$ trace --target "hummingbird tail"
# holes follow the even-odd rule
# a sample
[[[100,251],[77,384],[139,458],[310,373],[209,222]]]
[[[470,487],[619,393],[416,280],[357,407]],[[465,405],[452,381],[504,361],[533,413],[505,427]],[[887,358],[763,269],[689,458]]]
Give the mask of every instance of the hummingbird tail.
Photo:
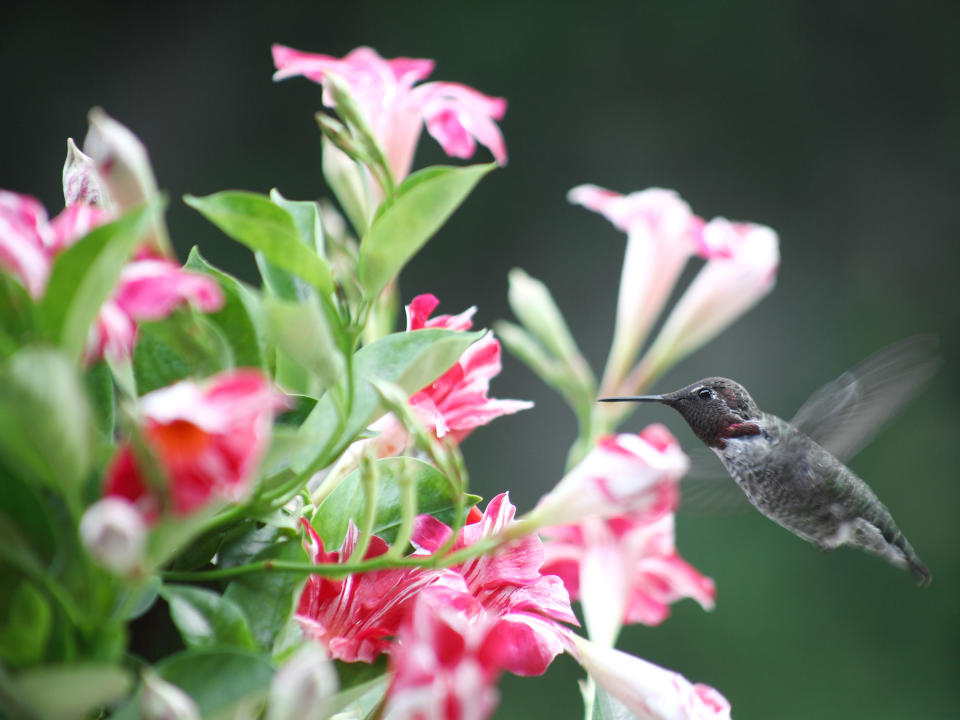
[[[908,568],[918,585],[922,587],[929,585],[932,580],[932,575],[929,569],[915,556],[906,558]]]

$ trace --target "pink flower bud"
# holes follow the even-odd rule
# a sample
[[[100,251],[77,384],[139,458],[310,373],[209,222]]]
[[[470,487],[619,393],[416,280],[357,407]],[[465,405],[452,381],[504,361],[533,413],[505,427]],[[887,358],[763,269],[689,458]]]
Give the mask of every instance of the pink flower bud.
[[[90,506],[83,515],[79,527],[80,538],[87,551],[100,565],[117,574],[126,575],[137,569],[143,560],[146,536],[146,525],[141,515],[129,501],[119,498],[104,498]]]
[[[575,638],[580,662],[601,687],[625,706],[635,717],[647,720],[730,720],[730,704],[716,689],[702,684],[694,684],[679,674],[618,650],[597,645],[581,638]]]
[[[65,202],[65,206],[69,207],[77,204],[106,206],[107,200],[94,161],[77,147],[72,138],[67,139],[67,155],[63,170],[63,190]]]

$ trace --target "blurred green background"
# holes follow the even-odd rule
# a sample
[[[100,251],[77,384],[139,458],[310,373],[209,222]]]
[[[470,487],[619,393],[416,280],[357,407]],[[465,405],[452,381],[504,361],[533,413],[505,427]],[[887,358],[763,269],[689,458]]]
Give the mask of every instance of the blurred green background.
[[[933,382],[851,465],[876,489],[933,573],[933,586],[920,591],[903,572],[853,550],[822,554],[755,513],[678,516],[678,546],[685,557],[717,581],[717,608],[710,614],[685,601],[661,628],[628,628],[621,647],[718,688],[731,700],[736,718],[956,718],[960,712],[960,531],[958,527],[958,293],[957,204],[960,176],[960,7],[954,2],[871,2],[473,3],[286,3],[228,2],[112,6],[80,3],[7,7],[0,36],[0,186],[39,196],[54,215],[61,208],[60,175],[67,136],[83,138],[88,107],[98,104],[133,129],[148,145],[160,184],[172,197],[168,221],[182,258],[194,243],[219,265],[252,280],[253,261],[178,200],[182,194],[241,188],[307,199],[327,194],[320,173],[320,141],[311,115],[320,105],[320,88],[301,79],[272,85],[271,42],[338,56],[363,43],[386,55],[436,58],[435,79],[460,81],[510,101],[503,127],[510,153],[510,165],[489,177],[401,278],[403,297],[433,291],[447,313],[477,304],[480,325],[508,315],[505,273],[517,265],[549,284],[594,369],[600,371],[609,345],[624,237],[598,216],[564,202],[568,188],[589,181],[624,192],[655,185],[677,189],[698,214],[769,223],[781,236],[782,263],[776,291],[725,334],[674,369],[657,387],[666,390],[712,373],[743,381],[765,409],[789,417],[811,391],[886,343],[923,330],[939,334],[945,363]],[[464,445],[475,489],[486,496],[507,488],[524,510],[558,479],[576,427],[561,401],[522,365],[507,357],[493,394],[536,400],[536,408],[477,431]],[[506,678],[497,719],[579,717],[578,668],[564,657],[541,679]],[[663,420],[690,446],[696,441],[675,415],[660,408],[643,408],[627,427]],[[425,134],[416,165],[443,160],[438,147]]]

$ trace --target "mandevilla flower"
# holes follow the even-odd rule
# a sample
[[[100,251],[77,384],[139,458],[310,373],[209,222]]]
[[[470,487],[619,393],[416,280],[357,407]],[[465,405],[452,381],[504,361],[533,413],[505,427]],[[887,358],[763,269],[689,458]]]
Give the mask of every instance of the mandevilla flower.
[[[424,426],[439,439],[449,438],[458,444],[475,428],[486,424],[500,416],[514,413],[534,406],[528,401],[488,398],[490,380],[501,371],[500,343],[489,333],[468,348],[453,366],[435,381],[412,396],[409,401]],[[429,327],[463,331],[470,330],[475,307],[456,315],[444,315],[429,317],[440,301],[429,293],[414,298],[406,308],[408,333]],[[371,430],[380,433],[374,441],[378,456],[394,455],[402,451],[408,440],[406,431],[393,414],[385,416],[371,426]]]
[[[42,297],[50,271],[49,247],[53,242],[53,231],[49,224],[46,211],[38,201],[31,197],[0,189],[0,268],[17,279],[34,299]]]
[[[570,190],[567,200],[602,214],[618,228],[629,234],[621,275],[614,337],[604,381],[604,389],[615,387],[630,368],[651,327],[659,315],[688,259],[695,253],[704,251],[696,242],[703,221],[693,214],[689,206],[675,191],[655,188],[623,195],[592,185],[581,185]]]
[[[681,558],[675,549],[673,512],[679,495],[664,493],[662,506],[605,519],[589,518],[577,524],[548,528],[541,532],[546,538],[544,571],[560,575],[572,599],[580,598],[590,638],[602,645],[612,646],[622,625],[637,623],[656,626],[670,614],[669,604],[685,597],[692,597],[706,609],[712,609],[715,597],[714,583]]]
[[[474,153],[475,141],[487,146],[501,165],[506,163],[506,146],[495,121],[502,118],[506,110],[506,100],[487,96],[464,85],[446,82],[431,82],[414,87],[415,83],[424,79],[433,71],[434,61],[426,59],[406,58],[384,59],[370,47],[356,48],[341,59],[326,55],[302,52],[280,45],[273,45],[272,52],[276,69],[274,81],[302,75],[317,83],[325,83],[331,74],[342,79],[363,111],[365,118],[385,153],[394,179],[399,183],[409,172],[419,135],[423,124],[449,155],[466,159]],[[325,85],[324,104],[334,106],[332,97]]]
[[[570,631],[559,623],[578,624],[570,606],[569,597],[560,578],[541,573],[544,556],[542,540],[532,532],[490,553],[450,568],[464,578],[469,593],[495,620],[495,629],[501,666],[513,673],[526,676],[543,674],[556,655],[570,647]],[[468,547],[509,528],[514,521],[515,509],[505,492],[489,501],[480,521],[466,525],[459,532],[451,550]],[[433,553],[443,546],[452,532],[451,528],[432,516],[422,515],[417,520],[412,539],[419,552]]]
[[[133,502],[149,523],[155,521],[165,508],[177,515],[191,514],[216,498],[239,501],[246,497],[256,468],[268,444],[273,414],[286,406],[286,400],[259,370],[241,369],[219,373],[200,385],[191,380],[185,380],[140,397],[140,409],[143,419],[142,434],[164,477],[164,487],[158,487],[143,467],[143,460],[129,443],[122,445],[113,458],[105,474],[104,495],[121,497]]]
[[[224,300],[222,289],[212,277],[184,270],[172,261],[145,253],[124,267],[113,295],[102,307],[96,324],[88,337],[86,355],[88,362],[108,354],[114,357],[128,357],[132,354],[138,322],[159,320],[169,315],[178,305],[189,304],[204,312],[215,312],[222,307]]]
[[[495,684],[501,672],[495,621],[475,599],[461,595],[451,598],[446,593],[428,589],[417,598],[410,617],[401,628],[397,638],[397,646],[391,656],[389,667],[393,674],[384,713],[384,720],[483,720],[491,715],[499,699]]]
[[[702,243],[713,254],[672,310],[643,361],[653,376],[661,368],[668,367],[709,341],[773,289],[779,262],[778,237],[769,227],[747,223],[733,223],[723,218],[716,218],[705,225],[702,231]]]
[[[343,578],[327,578],[317,575],[310,575],[301,594],[295,616],[304,634],[323,645],[333,658],[347,662],[373,662],[379,654],[389,650],[400,625],[414,599],[426,587],[436,583],[449,583],[466,592],[462,579],[454,573],[446,571],[430,571],[417,568],[399,568],[347,575]],[[307,549],[314,563],[343,563],[350,559],[357,545],[359,531],[351,520],[344,542],[338,551],[326,552],[321,539],[304,519]],[[373,535],[363,559],[377,557],[388,551],[388,545],[379,537]]]
[[[578,637],[576,643],[580,662],[601,687],[622,703],[638,720],[730,720],[730,703],[714,688],[701,684],[694,684],[679,674],[618,650],[601,646]]]
[[[663,425],[652,424],[639,434],[620,434],[601,437],[586,457],[575,467],[546,495],[541,499],[534,511],[541,526],[570,524],[591,516],[607,517],[647,509],[663,503],[665,494],[671,497],[676,482],[687,470],[689,462],[673,435]]]

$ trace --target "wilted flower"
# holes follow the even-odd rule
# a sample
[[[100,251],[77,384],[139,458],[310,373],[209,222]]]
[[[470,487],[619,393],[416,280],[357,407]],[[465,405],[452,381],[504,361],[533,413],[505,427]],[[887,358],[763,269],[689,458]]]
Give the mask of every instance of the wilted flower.
[[[267,447],[273,414],[286,405],[285,399],[259,370],[241,369],[223,372],[210,378],[202,385],[186,380],[144,395],[139,402],[144,422],[141,431],[151,454],[155,457],[164,478],[164,487],[159,489],[147,475],[140,458],[129,443],[120,447],[106,471],[104,495],[124,497],[133,502],[149,521],[155,520],[164,508],[180,515],[193,513],[216,497],[239,502],[247,495],[255,469]]]
[[[618,650],[601,646],[578,637],[576,643],[580,662],[601,687],[625,706],[638,720],[730,720],[730,704],[718,691],[708,685],[694,684],[679,674]]]
[[[322,646],[312,642],[307,642],[279,667],[271,683],[267,708],[266,720],[326,720],[330,715],[331,706],[330,699],[336,692],[339,684],[336,669]]]
[[[560,575],[572,599],[580,598],[590,638],[600,644],[613,646],[621,625],[639,623],[656,626],[670,614],[669,604],[685,597],[692,597],[706,609],[712,609],[715,596],[714,583],[681,558],[674,547],[674,512],[677,494],[665,493],[660,507],[603,519],[589,518],[577,524],[544,529],[546,558],[543,571]]]
[[[495,620],[495,633],[501,666],[518,675],[539,675],[545,671],[554,657],[570,647],[570,631],[559,623],[578,624],[570,606],[569,597],[559,577],[542,574],[543,543],[534,532],[501,547],[489,554],[469,560],[450,569],[463,577],[469,593]],[[468,547],[505,530],[514,522],[515,509],[505,492],[491,499],[480,521],[466,525],[460,530],[451,550]],[[423,515],[418,518],[412,539],[419,552],[435,553],[450,537],[452,529],[432,516]]]
[[[473,598],[460,595],[452,598],[442,591],[428,589],[417,598],[410,616],[401,628],[390,661],[393,676],[384,712],[385,720],[431,719],[436,720],[483,720],[491,715],[499,698],[494,684],[501,673],[495,620]]]
[[[451,583],[465,591],[462,579],[449,571],[430,571],[417,568],[398,568],[350,575],[336,579],[313,575],[308,578],[300,598],[295,616],[306,636],[322,644],[334,658],[347,662],[373,662],[378,655],[392,648],[393,639],[412,602],[423,589],[435,583]],[[314,563],[343,563],[350,559],[356,547],[359,533],[351,520],[343,545],[338,551],[325,552],[321,539],[307,521],[302,521],[307,534],[308,551]],[[389,549],[380,537],[372,536],[364,560],[380,556]]]
[[[139,566],[143,558],[146,536],[146,526],[142,517],[132,503],[125,499],[113,497],[106,497],[92,504],[85,512],[79,525],[79,535],[84,546],[88,552],[100,565],[117,574],[128,574]]]
[[[495,121],[501,119],[506,110],[506,100],[487,96],[464,85],[445,82],[433,82],[413,87],[433,71],[433,60],[400,57],[390,60],[384,59],[372,48],[358,47],[341,59],[326,55],[301,52],[281,45],[273,45],[272,52],[276,68],[275,81],[301,75],[318,83],[324,83],[333,74],[345,82],[386,155],[394,179],[399,183],[409,172],[423,123],[449,155],[464,158],[472,156],[476,140],[489,148],[500,165],[506,162],[505,143]],[[332,96],[325,84],[324,105],[335,106]]]
[[[607,517],[648,509],[663,503],[665,495],[673,495],[676,481],[688,470],[689,462],[673,435],[663,425],[652,424],[639,434],[620,434],[601,437],[586,457],[575,467],[546,495],[541,499],[534,511],[542,526],[573,524],[591,516]]]
[[[140,717],[144,720],[200,720],[201,716],[195,701],[186,693],[177,686],[162,679],[153,672],[147,672],[144,677],[143,688],[140,704]]]

